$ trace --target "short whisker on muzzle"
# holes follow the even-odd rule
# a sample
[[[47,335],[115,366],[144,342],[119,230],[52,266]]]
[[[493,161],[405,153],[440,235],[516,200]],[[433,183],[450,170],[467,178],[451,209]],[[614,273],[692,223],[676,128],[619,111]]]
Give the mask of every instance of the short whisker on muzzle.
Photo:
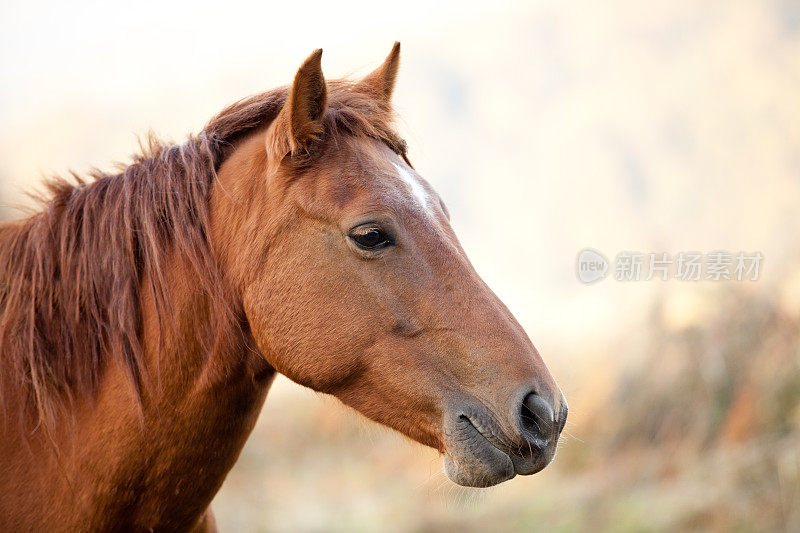
[[[523,414],[521,417],[524,426],[529,426],[530,424],[534,425],[539,433],[543,433],[543,430],[536,419],[534,417]]]

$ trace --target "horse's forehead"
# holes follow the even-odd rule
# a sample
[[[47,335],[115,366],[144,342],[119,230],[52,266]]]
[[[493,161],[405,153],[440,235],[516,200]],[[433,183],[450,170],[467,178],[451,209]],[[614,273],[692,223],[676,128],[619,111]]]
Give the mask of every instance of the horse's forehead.
[[[374,203],[385,204],[394,208],[399,212],[409,215],[413,213],[419,218],[427,219],[434,215],[432,196],[426,185],[411,167],[401,159],[395,156],[394,160],[389,161],[369,177],[367,198]]]
[[[361,205],[367,206],[400,208],[404,211],[411,210],[431,214],[433,202],[432,193],[414,170],[399,156],[387,148],[378,146],[366,146],[339,159],[321,173],[326,175],[325,183],[326,195],[342,208],[357,208]]]
[[[430,209],[429,204],[430,200],[429,195],[421,181],[414,172],[406,163],[401,161],[392,163],[397,175],[405,188],[411,193],[411,198],[427,213]]]

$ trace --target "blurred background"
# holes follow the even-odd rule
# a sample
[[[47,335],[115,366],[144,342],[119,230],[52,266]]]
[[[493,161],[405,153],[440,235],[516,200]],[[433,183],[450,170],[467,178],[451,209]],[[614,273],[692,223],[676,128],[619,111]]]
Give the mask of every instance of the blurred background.
[[[232,101],[290,81],[303,58],[320,46],[327,78],[365,74],[380,63],[396,39],[402,41],[404,58],[394,100],[413,163],[447,201],[455,228],[478,271],[518,317],[567,396],[571,409],[564,442],[553,465],[541,473],[483,491],[458,488],[444,478],[437,454],[361,418],[335,401],[278,378],[254,433],[213,504],[221,531],[541,531],[701,529],[800,530],[800,96],[800,4],[790,0],[755,2],[624,1],[592,2],[363,2],[243,3],[143,1],[125,4],[80,0],[69,2],[3,2],[0,11],[0,192],[3,219],[23,216],[13,206],[30,204],[24,195],[46,174],[104,168],[125,160],[148,130],[179,141]],[[759,281],[602,281],[586,286],[575,277],[575,259],[588,246],[613,259],[618,252],[762,252]]]

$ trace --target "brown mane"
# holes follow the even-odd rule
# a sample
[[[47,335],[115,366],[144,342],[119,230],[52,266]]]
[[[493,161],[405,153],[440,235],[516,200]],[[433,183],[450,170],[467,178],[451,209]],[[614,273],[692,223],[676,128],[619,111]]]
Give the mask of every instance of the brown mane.
[[[27,219],[0,226],[0,233],[7,243],[0,251],[0,402],[21,387],[28,406],[38,412],[38,420],[47,427],[71,398],[95,392],[105,365],[118,363],[125,369],[137,397],[149,384],[142,348],[140,300],[145,290],[151,292],[162,329],[170,324],[170,301],[164,259],[170,253],[179,257],[197,278],[199,287],[214,304],[214,313],[219,327],[216,336],[224,335],[224,324],[231,311],[209,244],[209,197],[220,166],[242,139],[272,122],[287,99],[288,88],[280,88],[236,102],[211,120],[201,134],[180,145],[166,145],[151,137],[148,146],[117,174],[92,172],[88,182],[74,174],[74,182],[57,177],[47,182],[48,196],[41,211]],[[341,133],[379,139],[405,158],[405,143],[393,132],[391,108],[347,81],[328,81],[329,100],[323,137],[330,139]],[[144,279],[150,280],[147,287],[141,286]]]

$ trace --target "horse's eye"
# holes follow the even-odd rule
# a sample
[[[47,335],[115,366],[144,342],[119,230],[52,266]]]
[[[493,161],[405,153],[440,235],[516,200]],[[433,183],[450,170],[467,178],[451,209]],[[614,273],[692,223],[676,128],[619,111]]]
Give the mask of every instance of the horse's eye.
[[[350,237],[361,249],[371,250],[380,249],[392,244],[390,237],[379,228],[372,226],[368,226],[366,227],[358,228],[351,232]]]

